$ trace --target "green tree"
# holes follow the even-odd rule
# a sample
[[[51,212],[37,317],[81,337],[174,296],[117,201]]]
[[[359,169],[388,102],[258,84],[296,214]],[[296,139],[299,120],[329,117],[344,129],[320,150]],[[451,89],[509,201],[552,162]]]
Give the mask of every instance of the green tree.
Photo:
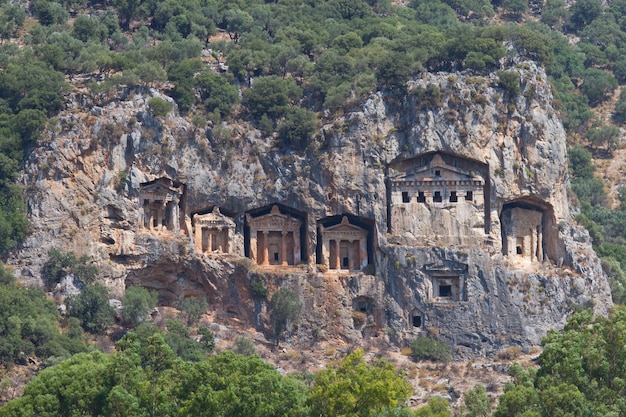
[[[81,320],[82,327],[87,331],[93,333],[99,333],[103,332],[112,324],[114,316],[114,310],[109,304],[108,288],[98,284],[93,285],[88,285],[82,290],[80,294],[70,296],[66,301],[68,312],[71,317],[75,317]]]
[[[232,350],[236,353],[245,356],[250,356],[255,354],[256,350],[253,342],[248,338],[242,336],[236,338],[234,342],[233,348]]]
[[[173,107],[172,103],[159,97],[153,97],[149,100],[148,104],[150,111],[157,117],[164,117],[172,111]]]
[[[302,91],[295,83],[292,79],[284,79],[274,76],[268,76],[255,79],[252,87],[243,92],[242,104],[247,108],[250,113],[255,119],[260,120],[263,114],[267,114],[271,118],[275,120],[284,114],[286,111],[288,104],[298,101],[302,96]]]
[[[280,122],[278,126],[279,139],[285,146],[298,150],[303,150],[307,148],[314,134],[317,130],[318,124],[317,118],[315,113],[309,110],[298,107],[289,107],[285,114],[284,118]]]
[[[314,379],[315,383],[308,393],[308,403],[311,409],[311,415],[332,417],[336,416],[355,417],[366,417],[383,410],[396,407],[407,399],[411,392],[411,386],[406,379],[399,374],[391,363],[381,360],[372,365],[368,364],[363,360],[363,350],[358,350],[348,356],[336,367],[329,367],[316,373]]]
[[[598,0],[578,0],[571,6],[570,11],[571,15],[570,20],[571,25],[574,30],[581,30],[584,26],[588,25],[602,13],[602,3]]]
[[[132,286],[126,289],[122,303],[123,307],[122,312],[122,317],[125,322],[132,327],[136,326],[140,323],[145,320],[149,312],[156,306],[157,300],[157,293],[153,291],[149,291],[141,286]]]
[[[464,409],[463,417],[486,417],[490,415],[491,407],[489,398],[486,392],[485,385],[479,384],[465,393],[463,410]]]
[[[200,97],[209,112],[211,112],[217,109],[222,116],[230,113],[232,106],[238,102],[238,93],[237,88],[229,83],[224,77],[209,71],[204,71],[196,76],[195,83],[200,93]]]
[[[498,71],[498,86],[503,89],[506,97],[510,100],[515,99],[519,95],[521,91],[520,82],[520,78],[518,73],[513,71]]]
[[[587,132],[587,138],[591,144],[593,146],[597,148],[604,146],[609,151],[616,149],[619,145],[619,138],[620,132],[618,127],[613,125],[606,125],[602,123],[598,126],[595,126]]]
[[[185,314],[186,318],[187,325],[190,326],[196,324],[202,316],[204,314],[205,314],[208,308],[208,304],[205,299],[197,297],[188,297],[179,302],[179,309]]]
[[[588,99],[590,104],[595,105],[603,101],[614,91],[618,84],[617,81],[613,75],[605,71],[595,68],[588,68],[583,75],[584,81],[581,87],[581,91]]]
[[[48,250],[48,259],[45,263],[42,270],[43,276],[48,288],[52,288],[66,276],[72,275],[81,282],[85,284],[93,283],[99,272],[98,268],[94,265],[89,264],[90,259],[86,254],[79,257],[72,251],[65,252],[55,249]]]
[[[446,362],[450,360],[451,351],[446,344],[429,337],[423,336],[419,336],[410,344],[411,354],[412,358],[416,361],[431,360],[435,361]]]
[[[297,295],[292,291],[285,287],[281,288],[272,295],[270,302],[270,321],[277,345],[279,344],[280,338],[284,331],[287,330],[289,324],[297,322],[300,318],[302,306]]]
[[[430,398],[425,406],[418,408],[415,414],[415,417],[450,417],[451,413],[448,407],[448,401],[440,396],[435,396]]]

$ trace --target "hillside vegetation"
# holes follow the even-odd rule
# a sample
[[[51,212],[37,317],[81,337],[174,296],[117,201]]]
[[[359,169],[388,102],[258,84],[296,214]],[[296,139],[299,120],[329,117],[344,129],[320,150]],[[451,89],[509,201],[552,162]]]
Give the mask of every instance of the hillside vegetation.
[[[44,140],[44,131],[57,129],[56,113],[65,108],[67,94],[79,91],[101,106],[116,99],[122,87],[156,88],[174,99],[177,111],[198,127],[213,126],[215,133],[228,136],[232,125],[250,126],[273,138],[282,152],[324,152],[324,145],[317,132],[320,125],[358,106],[371,93],[384,90],[386,99],[400,104],[407,95],[406,82],[421,72],[458,71],[479,75],[498,72],[499,84],[510,97],[521,93],[518,73],[499,70],[501,59],[532,58],[547,70],[569,139],[572,189],[580,204],[579,222],[588,229],[612,283],[614,302],[624,304],[626,295],[626,189],[620,187],[618,208],[608,197],[603,180],[597,176],[594,158],[609,158],[621,147],[622,126],[626,117],[626,0],[528,1],[516,0],[413,0],[401,3],[384,0],[247,0],[114,0],[107,2],[34,0],[30,2],[0,2],[0,256],[16,248],[30,230],[18,174],[30,151]],[[385,362],[367,365],[359,352],[315,375],[283,376],[260,360],[227,353],[212,356],[213,336],[206,328],[194,339],[186,325],[170,322],[166,333],[141,323],[154,300],[150,294],[135,293],[136,315],[126,310],[123,324],[136,330],[119,341],[116,354],[93,352],[86,341],[105,331],[115,318],[104,288],[92,283],[98,272],[70,253],[51,253],[47,271],[51,286],[69,272],[82,279],[85,290],[70,300],[68,317],[63,319],[43,293],[18,287],[0,262],[0,305],[10,305],[0,333],[0,362],[6,369],[37,356],[47,368],[26,389],[23,397],[0,409],[0,415],[222,415],[411,416],[414,412],[397,406],[409,397],[408,382]],[[514,382],[508,386],[495,416],[624,415],[624,313],[617,308],[609,319],[594,319],[584,313],[573,317],[563,334],[549,334],[537,373],[512,367]],[[491,408],[484,389],[478,387],[466,397],[465,416],[489,415]],[[450,415],[446,401],[434,398],[416,416]],[[436,107],[441,92],[433,85],[411,93]],[[175,110],[171,102],[153,97],[149,110],[159,117]],[[242,339],[241,353],[251,350]],[[108,141],[106,133],[92,140]],[[189,326],[194,306],[189,306]]]

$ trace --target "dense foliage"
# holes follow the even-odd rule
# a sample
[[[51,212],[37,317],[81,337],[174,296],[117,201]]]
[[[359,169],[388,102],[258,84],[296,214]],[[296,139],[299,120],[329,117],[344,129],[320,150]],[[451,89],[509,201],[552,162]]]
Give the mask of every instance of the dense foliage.
[[[66,321],[62,332],[59,331],[59,315],[55,306],[40,290],[21,288],[15,284],[12,273],[0,262],[0,317],[0,364],[4,366],[10,366],[17,362],[23,364],[27,362],[27,358],[35,355],[49,363],[53,363],[66,358],[76,353],[87,350],[87,346],[83,339],[83,333],[79,323],[71,319]]]
[[[510,372],[514,380],[506,386],[494,417],[592,416],[624,416],[626,411],[626,399],[624,395],[626,368],[626,311],[622,308],[615,308],[608,317],[594,317],[590,310],[573,315],[562,332],[551,331],[542,342],[544,350],[539,359],[540,368],[536,370],[525,370],[519,365],[512,366]]]
[[[390,363],[385,362],[369,365],[364,362],[362,350],[348,356],[338,367],[320,371],[316,376],[316,389],[310,389],[297,378],[282,375],[270,365],[255,356],[243,356],[226,351],[197,362],[186,361],[177,357],[159,332],[146,337],[131,332],[116,344],[117,354],[107,355],[97,352],[76,355],[70,359],[43,371],[27,386],[21,398],[11,401],[0,410],[0,416],[23,416],[100,415],[129,417],[150,415],[171,416],[251,417],[258,416],[360,416],[391,415],[397,404],[408,397],[410,386],[395,370]]]

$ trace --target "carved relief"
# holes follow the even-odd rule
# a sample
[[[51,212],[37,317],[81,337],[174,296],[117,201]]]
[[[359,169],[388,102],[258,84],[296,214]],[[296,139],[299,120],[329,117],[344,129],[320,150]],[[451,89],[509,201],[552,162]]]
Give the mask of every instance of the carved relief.
[[[159,231],[168,230],[172,231],[177,234],[181,232],[181,212],[184,212],[182,205],[185,189],[185,184],[163,177],[152,181],[140,184],[140,203],[139,211],[140,213],[139,226],[146,229]]]

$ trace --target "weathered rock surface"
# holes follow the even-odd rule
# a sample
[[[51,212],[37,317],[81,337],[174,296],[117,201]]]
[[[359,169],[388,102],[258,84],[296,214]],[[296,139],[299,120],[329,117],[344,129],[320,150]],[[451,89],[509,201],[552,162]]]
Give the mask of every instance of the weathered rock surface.
[[[27,193],[32,233],[10,260],[23,283],[42,286],[41,271],[49,249],[56,248],[89,255],[100,269],[102,279],[117,299],[128,285],[139,284],[159,291],[161,303],[172,305],[187,296],[204,296],[223,324],[243,323],[261,329],[267,325],[267,304],[253,295],[250,283],[258,282],[272,290],[286,284],[298,294],[305,307],[301,323],[293,328],[287,341],[304,347],[328,339],[356,346],[376,336],[400,347],[419,334],[433,334],[450,344],[460,356],[491,355],[510,343],[526,348],[537,344],[549,328],[559,328],[576,306],[591,306],[601,314],[611,305],[610,289],[586,232],[575,225],[567,195],[568,182],[565,133],[554,108],[548,78],[533,62],[523,62],[506,69],[520,74],[522,94],[509,100],[497,83],[497,75],[479,77],[461,74],[426,74],[410,83],[408,95],[401,101],[377,92],[356,110],[324,126],[316,140],[303,155],[275,148],[274,141],[248,126],[224,124],[200,130],[174,112],[161,121],[150,114],[147,103],[152,96],[172,100],[155,90],[125,90],[112,102],[98,106],[80,94],[68,98],[67,110],[58,117],[58,126],[28,160],[21,177]],[[139,228],[139,184],[164,176],[186,184],[185,224],[191,225],[190,213],[217,205],[235,214],[237,240],[245,236],[245,212],[277,203],[306,214],[305,266],[255,266],[242,255],[199,254],[194,248],[193,236]],[[414,228],[420,233],[397,233],[387,181],[388,167],[399,161],[408,166],[440,152],[444,160],[485,167],[482,173],[484,200],[472,206],[454,202],[425,204],[432,217],[409,216],[402,228]],[[360,272],[318,272],[317,220],[345,214],[370,222],[369,266]],[[519,232],[517,236],[503,236],[505,210],[539,212],[536,230]]]

